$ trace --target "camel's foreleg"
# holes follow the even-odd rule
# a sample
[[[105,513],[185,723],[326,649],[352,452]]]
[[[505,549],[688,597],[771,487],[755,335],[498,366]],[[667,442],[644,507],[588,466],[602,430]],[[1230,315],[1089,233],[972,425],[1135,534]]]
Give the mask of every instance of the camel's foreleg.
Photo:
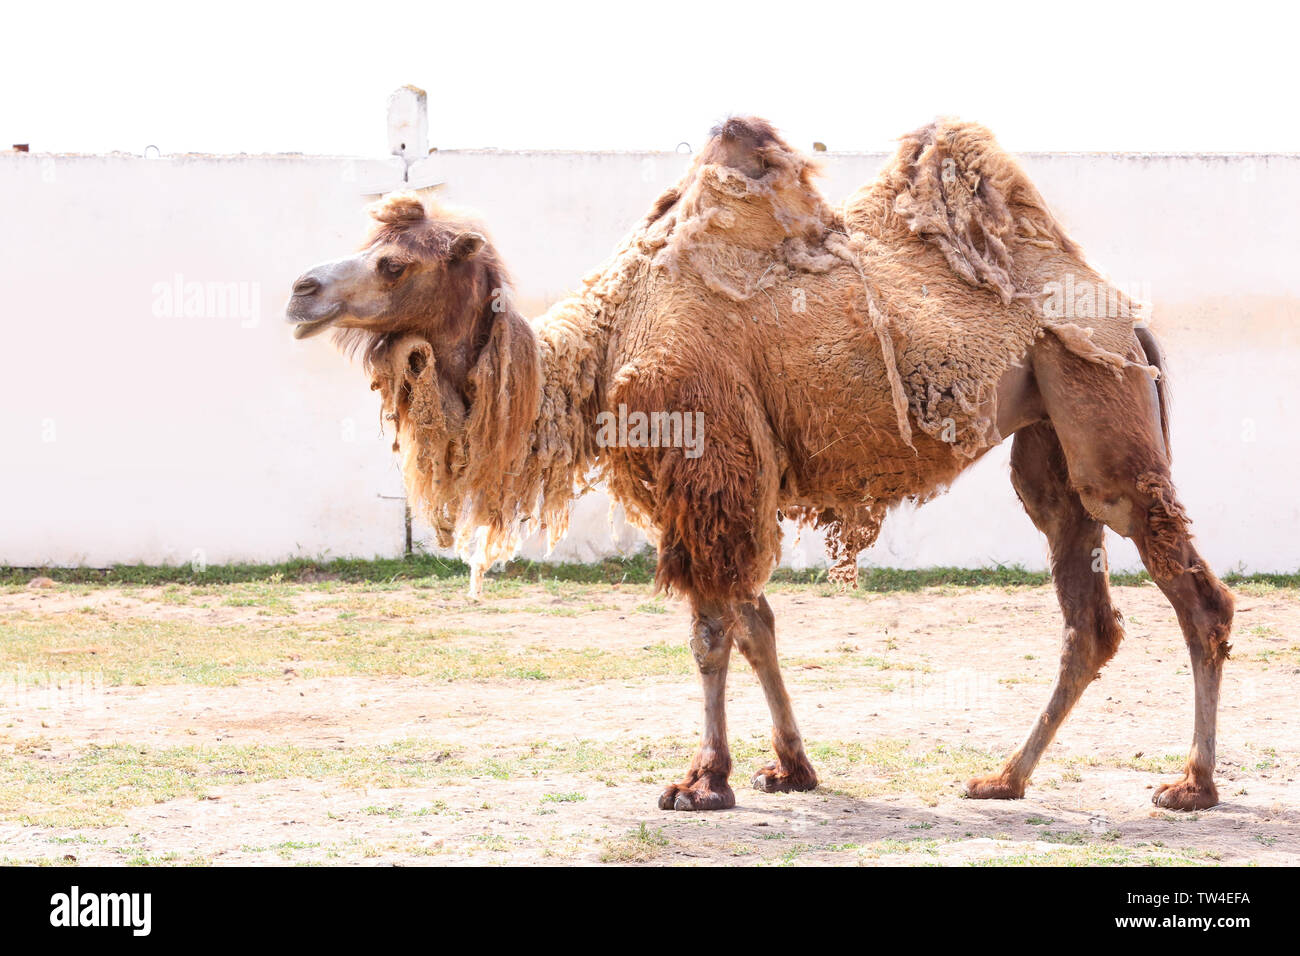
[[[1034,523],[1048,538],[1053,579],[1064,618],[1060,665],[1050,699],[1022,746],[1012,755],[1000,773],[967,782],[967,795],[973,798],[1022,798],[1030,776],[1064,719],[1103,666],[1117,651],[1123,632],[1110,600],[1104,549],[1103,525],[1088,514],[1076,493],[1071,489],[1063,451],[1052,426],[1041,422],[1016,433],[1012,454],[1012,477],[1017,493]]]
[[[732,632],[737,623],[734,609],[695,607],[690,644],[703,684],[705,726],[699,749],[685,778],[679,783],[669,786],[659,797],[659,808],[666,810],[710,810],[729,809],[735,805],[734,793],[728,783],[731,761],[727,739],[725,708],[725,687],[732,642]]]
[[[741,605],[740,620],[735,632],[737,645],[755,672],[765,693],[773,724],[773,746],[777,760],[761,768],[752,778],[754,788],[767,792],[813,790],[817,785],[817,777],[806,755],[790,702],[780,671],[776,649],[774,616],[765,597],[760,595],[756,603]]]

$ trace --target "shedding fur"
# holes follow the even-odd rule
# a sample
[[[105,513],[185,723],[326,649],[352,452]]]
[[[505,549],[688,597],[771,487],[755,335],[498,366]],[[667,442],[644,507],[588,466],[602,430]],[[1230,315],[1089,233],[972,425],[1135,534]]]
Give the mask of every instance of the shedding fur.
[[[1132,304],[1087,263],[1081,249],[1068,237],[1018,163],[998,146],[990,131],[975,124],[944,119],[903,137],[896,154],[877,179],[846,200],[843,221],[861,252],[862,270],[871,277],[901,339],[898,361],[912,417],[925,433],[949,442],[954,452],[970,459],[1001,439],[993,427],[993,396],[1000,377],[1023,357],[1037,338],[1050,332],[1086,360],[1122,370],[1134,345]],[[1089,315],[1090,329],[1080,328],[1070,315],[1050,315],[1047,290],[1067,277],[1097,291],[1102,302],[1116,303],[1115,317]]]
[[[1125,368],[1134,367],[1141,369],[1154,380],[1159,380],[1160,373],[1157,367],[1144,361],[1136,361],[1100,346],[1094,339],[1094,329],[1073,323],[1043,322],[1043,328],[1055,334],[1065,347],[1074,354],[1091,362],[1111,367],[1118,376]]]
[[[1030,516],[1050,541],[1053,577],[1066,623],[1060,669],[1047,706],[1001,772],[967,782],[971,798],[1018,798],[1064,717],[1117,648],[1123,633],[1095,559],[1104,555],[1104,524],[1134,540],[1152,577],[1176,609],[1190,653],[1197,695],[1193,741],[1184,777],[1153,790],[1153,802],[1171,810],[1214,806],[1215,725],[1223,659],[1228,656],[1233,599],[1194,548],[1168,468],[1168,402],[1158,345],[1120,293],[1089,267],[1017,165],[981,126],[943,121],[909,134],[877,180],[834,209],[813,186],[814,167],[761,119],[733,119],[720,126],[689,169],[579,290],[530,324],[511,306],[505,270],[480,225],[406,193],[375,208],[376,229],[359,255],[323,265],[298,280],[287,312],[300,338],[334,326],[344,347],[361,351],[397,436],[408,492],[439,536],[470,559],[475,592],[489,564],[513,554],[524,534],[543,526],[552,545],[566,530],[571,500],[597,480],[658,543],[657,583],[689,597],[694,621],[691,643],[705,689],[705,734],[687,777],[660,795],[661,809],[706,810],[734,806],[725,720],[725,679],[732,645],[746,656],[768,695],[776,759],[752,780],[761,790],[807,790],[817,786],[778,671],[773,614],[761,592],[780,554],[782,516],[826,531],[834,581],[856,584],[858,554],[875,541],[890,507],[939,495],[981,452],[1013,432],[1012,481]],[[647,439],[645,432],[611,434],[600,421],[618,415],[699,417],[702,441]]]
[[[1183,545],[1189,536],[1190,521],[1181,503],[1177,499],[1169,476],[1158,472],[1146,472],[1137,477],[1136,487],[1139,492],[1150,497],[1151,503],[1148,508],[1147,523],[1149,538],[1147,559],[1152,566],[1151,573],[1158,580],[1170,580],[1185,571]]]
[[[1054,334],[1073,354],[1117,371],[1143,363],[1130,318],[1089,317],[1089,326],[1043,314],[1044,287],[1067,271],[1104,286],[1018,166],[981,126],[943,121],[909,134],[881,175],[837,209],[827,203],[813,183],[818,168],[762,121],[736,119],[721,126],[681,180],[661,195],[643,220],[578,291],[529,325],[512,311],[494,318],[462,402],[441,383],[434,354],[413,340],[373,366],[386,410],[397,426],[412,501],[473,566],[475,586],[490,563],[512,555],[524,535],[542,525],[552,546],[567,528],[569,501],[600,480],[633,520],[659,540],[659,584],[718,601],[756,596],[780,556],[779,511],[826,529],[836,579],[855,580],[858,552],[874,542],[888,507],[940,494],[970,460],[1001,439],[995,426],[997,384],[1043,334]],[[595,416],[618,408],[704,413],[707,454],[689,458],[681,448],[597,447]],[[442,214],[401,195],[376,214],[386,231],[402,233]]]

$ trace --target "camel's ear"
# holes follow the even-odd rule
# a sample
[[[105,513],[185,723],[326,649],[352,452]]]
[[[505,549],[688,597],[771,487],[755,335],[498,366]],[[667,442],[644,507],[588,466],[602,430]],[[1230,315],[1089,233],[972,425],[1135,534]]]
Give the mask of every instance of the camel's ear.
[[[451,261],[456,262],[471,258],[482,249],[486,242],[485,237],[475,232],[462,232],[453,239],[450,248],[450,255]]]

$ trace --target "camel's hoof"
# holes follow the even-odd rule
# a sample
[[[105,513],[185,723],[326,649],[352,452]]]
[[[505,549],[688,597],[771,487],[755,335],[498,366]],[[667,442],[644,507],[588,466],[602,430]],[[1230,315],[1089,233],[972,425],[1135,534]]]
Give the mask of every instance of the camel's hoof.
[[[661,810],[694,811],[708,811],[732,809],[735,805],[735,794],[726,781],[704,779],[689,781],[669,786],[660,796],[658,805]]]
[[[1025,791],[1024,783],[1018,784],[999,774],[969,780],[965,785],[965,796],[971,799],[1022,799]]]
[[[806,764],[789,771],[774,762],[766,765],[752,777],[752,786],[756,789],[767,793],[782,792],[804,792],[814,790],[817,785],[817,777],[811,766]]]
[[[1154,804],[1165,809],[1187,811],[1203,810],[1215,806],[1219,801],[1217,790],[1211,782],[1208,786],[1199,785],[1190,779],[1185,778],[1177,782],[1163,785],[1157,788],[1151,800]]]

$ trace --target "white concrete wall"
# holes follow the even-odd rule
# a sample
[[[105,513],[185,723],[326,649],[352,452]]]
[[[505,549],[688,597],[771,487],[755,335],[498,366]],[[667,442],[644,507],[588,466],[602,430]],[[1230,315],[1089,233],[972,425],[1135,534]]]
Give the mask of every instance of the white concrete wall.
[[[382,176],[385,165],[312,158],[206,158],[52,157],[0,155],[0,269],[3,273],[3,367],[0,382],[0,563],[17,565],[276,560],[289,556],[394,554],[403,548],[403,505],[376,497],[393,468],[366,383],[326,348],[304,348],[289,339],[281,317],[289,285],[306,265],[353,247],[364,224],[357,179]],[[179,276],[183,284],[235,283],[249,307],[222,314],[204,305],[187,316],[183,301],[170,315],[158,291]]]
[[[365,378],[321,341],[294,343],[279,318],[291,282],[306,266],[354,247],[365,225],[363,192],[394,183],[401,163],[312,157],[61,157],[0,155],[0,271],[4,310],[0,382],[0,564],[106,564],[119,562],[270,561],[292,556],[393,555],[402,551],[403,513],[398,476]],[[1168,351],[1174,392],[1175,476],[1207,556],[1220,570],[1293,571],[1300,565],[1300,511],[1292,479],[1300,460],[1295,381],[1300,373],[1300,240],[1290,222],[1300,207],[1300,158],[1090,155],[1026,155],[1026,167],[1074,236],[1117,282],[1145,284],[1155,304],[1153,326]],[[516,277],[522,303],[538,312],[598,262],[688,159],[676,154],[594,154],[457,151],[437,154],[411,168],[412,181],[445,180],[445,198],[482,212]],[[948,495],[921,509],[894,514],[865,563],[894,566],[1044,564],[1044,546],[1010,491],[1005,446],[967,473]],[[611,539],[605,503],[595,495],[579,503],[571,534],[555,557],[586,560],[638,542],[625,528]],[[182,284],[235,283],[250,307],[224,316],[210,307],[168,309],[164,291],[180,274]],[[827,156],[826,192],[837,200],[873,176],[883,155]],[[822,564],[818,542],[808,535],[787,547],[787,564]],[[1136,554],[1123,542],[1112,550],[1114,567],[1136,567]]]

